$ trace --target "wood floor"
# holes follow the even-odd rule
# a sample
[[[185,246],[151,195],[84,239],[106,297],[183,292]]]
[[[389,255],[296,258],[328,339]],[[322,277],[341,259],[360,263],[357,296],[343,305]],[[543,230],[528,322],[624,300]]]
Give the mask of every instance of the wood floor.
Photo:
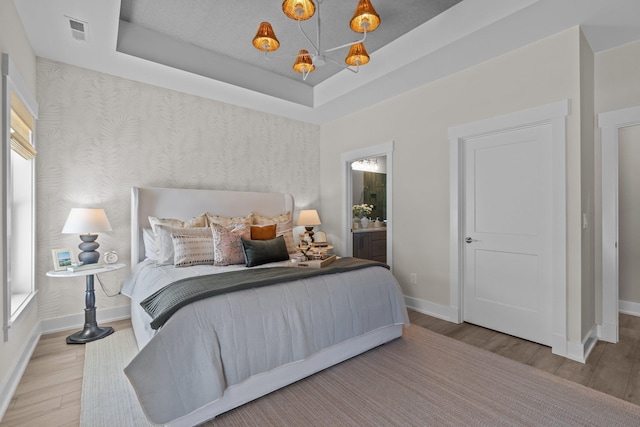
[[[527,341],[469,324],[454,324],[410,310],[410,322],[436,332],[549,372],[556,375],[618,397],[640,405],[640,317],[620,315],[620,343],[614,344],[598,342],[585,365],[552,354],[549,348]],[[85,345],[67,345],[64,340],[70,331],[42,336],[0,426],[21,426],[38,427],[75,426],[79,425],[81,394]],[[116,330],[124,329],[131,326],[129,319],[108,324]]]

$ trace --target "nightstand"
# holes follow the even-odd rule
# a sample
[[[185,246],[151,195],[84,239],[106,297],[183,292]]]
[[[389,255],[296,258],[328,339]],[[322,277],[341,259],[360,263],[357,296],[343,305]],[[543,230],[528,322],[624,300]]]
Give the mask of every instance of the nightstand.
[[[109,327],[100,328],[97,324],[96,319],[96,313],[94,287],[94,275],[104,273],[115,271],[125,267],[126,265],[122,263],[116,264],[105,264],[103,267],[73,272],[69,271],[50,271],[45,274],[50,277],[59,277],[64,278],[86,276],[85,315],[85,322],[84,329],[67,337],[66,344],[82,344],[103,338],[113,333],[113,328]]]

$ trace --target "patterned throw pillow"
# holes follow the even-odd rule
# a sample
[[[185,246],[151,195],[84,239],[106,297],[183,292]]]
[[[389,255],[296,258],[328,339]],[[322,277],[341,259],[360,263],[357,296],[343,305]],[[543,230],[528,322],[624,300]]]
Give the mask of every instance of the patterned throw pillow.
[[[242,246],[241,239],[250,239],[250,226],[246,225],[242,225],[232,228],[227,228],[215,223],[210,225],[213,232],[214,248],[214,266],[223,266],[237,264],[244,264],[245,260]]]
[[[289,253],[296,253],[296,247],[293,235],[293,220],[290,210],[279,215],[272,217],[267,217],[253,212],[253,224],[258,225],[276,224],[276,236],[283,236]]]
[[[252,220],[252,215],[250,214],[244,217],[227,217],[214,214],[208,212],[205,214],[209,225],[216,224],[221,225],[226,228],[230,228],[235,227],[241,225],[250,225]]]
[[[175,264],[174,259],[174,243],[172,238],[172,234],[177,234],[202,237],[213,239],[212,230],[208,227],[193,227],[189,228],[175,227],[164,225],[156,225],[156,253],[157,251],[156,262],[159,264]]]
[[[172,233],[172,237],[174,249],[174,266],[179,267],[208,264],[214,264],[214,246],[212,236],[207,237]]]
[[[156,227],[159,225],[181,228],[196,227],[203,227],[207,226],[205,213],[185,221],[175,219],[165,218],[161,218],[150,216],[148,218],[150,225],[155,234],[157,232]]]

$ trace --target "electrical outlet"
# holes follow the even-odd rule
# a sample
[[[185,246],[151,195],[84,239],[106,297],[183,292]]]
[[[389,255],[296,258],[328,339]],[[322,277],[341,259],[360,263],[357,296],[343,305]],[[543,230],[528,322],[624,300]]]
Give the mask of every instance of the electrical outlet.
[[[417,285],[417,274],[413,273],[411,273],[410,276],[410,283],[415,285],[416,283]]]

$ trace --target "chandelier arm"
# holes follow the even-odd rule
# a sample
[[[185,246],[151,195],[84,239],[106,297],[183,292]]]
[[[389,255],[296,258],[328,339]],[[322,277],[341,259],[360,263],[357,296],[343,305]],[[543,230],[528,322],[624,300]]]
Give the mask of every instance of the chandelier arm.
[[[325,59],[339,66],[352,72],[357,74],[359,70],[359,65],[358,67],[357,65],[355,70],[349,66],[343,64],[329,57],[326,57],[325,55]]]
[[[273,55],[269,56],[268,51],[264,50],[264,55],[265,59],[269,60],[274,59],[286,59],[297,58],[304,55],[295,54],[293,55]]]
[[[300,31],[304,36],[312,47],[315,53],[314,55],[319,55],[319,48],[314,45],[314,44],[302,28],[300,19],[298,19],[298,27]]]
[[[367,33],[365,28],[365,30],[362,39],[354,42],[352,42],[342,45],[332,48],[325,50],[324,53],[330,52],[347,47],[360,43],[363,43],[366,39],[366,37]]]

